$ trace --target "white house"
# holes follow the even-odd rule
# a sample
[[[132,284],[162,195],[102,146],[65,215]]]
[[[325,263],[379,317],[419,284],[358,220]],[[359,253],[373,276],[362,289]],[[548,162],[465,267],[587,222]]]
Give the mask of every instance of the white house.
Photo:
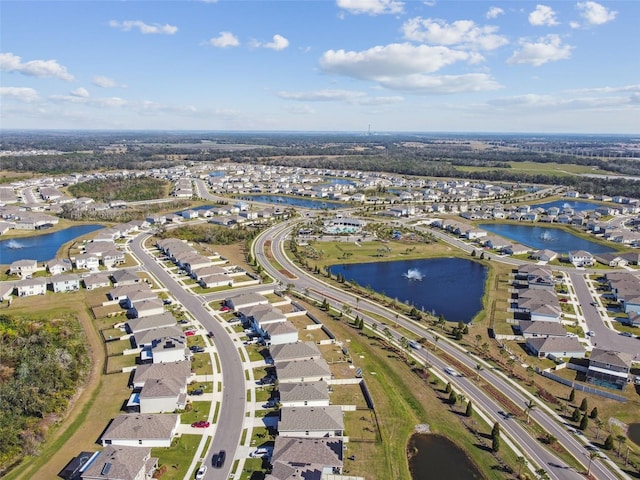
[[[592,254],[586,251],[582,250],[575,250],[573,251],[569,251],[569,260],[574,266],[579,267],[583,267],[590,266],[594,265],[595,260]]]
[[[25,279],[20,281],[15,284],[17,291],[17,295],[20,297],[38,295],[42,295],[46,294],[47,288],[47,278],[43,277],[34,277],[36,278]]]
[[[59,275],[54,275],[50,278],[50,282],[53,288],[53,291],[57,293],[62,292],[78,291],[80,288],[80,276],[76,274],[57,274]]]
[[[11,262],[9,272],[12,275],[18,275],[24,278],[33,275],[37,270],[37,261],[29,259],[24,259]]]
[[[283,322],[278,322],[265,325],[263,329],[263,337],[268,345],[276,345],[297,342],[299,338],[298,329],[290,321],[285,321]]]
[[[112,445],[138,447],[170,447],[172,439],[176,435],[180,420],[179,414],[120,414],[107,427],[101,438],[101,443],[103,446]]]

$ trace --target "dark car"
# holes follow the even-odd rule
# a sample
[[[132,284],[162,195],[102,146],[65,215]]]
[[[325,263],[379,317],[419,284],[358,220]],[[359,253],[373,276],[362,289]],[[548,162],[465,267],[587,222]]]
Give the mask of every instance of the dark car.
[[[191,389],[190,395],[197,396],[203,395],[204,392],[202,388],[197,388],[192,390]]]
[[[213,466],[216,468],[221,468],[224,464],[226,457],[226,452],[225,450],[221,450],[218,454],[213,457]]]

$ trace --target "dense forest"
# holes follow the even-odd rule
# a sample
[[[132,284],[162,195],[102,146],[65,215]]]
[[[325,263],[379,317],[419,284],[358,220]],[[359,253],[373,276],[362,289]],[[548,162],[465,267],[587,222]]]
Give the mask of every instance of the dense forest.
[[[167,197],[172,184],[169,181],[150,177],[136,177],[134,178],[116,178],[96,179],[71,185],[68,188],[70,193],[78,198],[83,197],[88,197],[100,202],[108,203],[115,200],[130,201],[140,201],[157,199]]]
[[[216,225],[206,224],[208,225],[198,225],[186,226],[156,234],[160,238],[177,238],[191,242],[226,245],[229,245],[253,239],[261,231],[257,228],[247,228],[243,227],[235,228],[234,229]]]
[[[33,455],[38,453],[40,443],[44,440],[48,430],[65,414],[69,402],[88,372],[89,362],[82,330],[75,318],[38,320],[0,315],[0,413],[0,474],[23,455]]]
[[[640,183],[619,178],[599,178],[576,175],[557,177],[541,174],[526,174],[512,171],[510,163],[523,162],[574,164],[591,167],[618,175],[640,175],[640,140],[626,136],[569,135],[455,134],[401,133],[368,135],[359,133],[202,132],[3,132],[0,136],[0,151],[22,151],[32,149],[56,150],[63,153],[48,155],[6,155],[3,159],[3,169],[47,173],[64,173],[90,171],[162,168],[193,162],[211,162],[213,166],[217,161],[337,169],[349,169],[435,177],[468,178],[492,182],[498,181],[549,184],[561,183],[585,193],[640,197]],[[125,153],[105,153],[104,147],[115,145],[126,147]],[[473,172],[458,170],[458,166],[485,167]]]

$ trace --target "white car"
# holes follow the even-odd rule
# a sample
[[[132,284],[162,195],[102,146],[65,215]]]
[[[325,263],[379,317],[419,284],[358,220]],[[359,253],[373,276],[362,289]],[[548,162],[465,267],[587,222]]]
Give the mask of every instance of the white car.
[[[452,376],[458,377],[462,375],[461,374],[451,367],[446,367],[445,370],[446,373]]]
[[[260,447],[254,451],[250,453],[250,457],[254,458],[258,457],[262,457],[269,456],[270,454],[270,449],[265,447]]]
[[[203,480],[205,476],[207,469],[208,468],[204,465],[202,465],[197,471],[195,475],[195,480]]]

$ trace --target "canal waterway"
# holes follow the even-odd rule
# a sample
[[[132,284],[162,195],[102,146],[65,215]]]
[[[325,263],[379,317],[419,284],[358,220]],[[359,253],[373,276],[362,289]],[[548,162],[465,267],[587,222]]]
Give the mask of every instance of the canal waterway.
[[[452,257],[450,258],[416,259],[412,260],[333,265],[329,268],[333,275],[341,274],[348,281],[356,281],[360,286],[369,288],[388,297],[413,306],[420,310],[439,316],[443,315],[446,320],[469,323],[482,308],[482,300],[488,269],[480,263],[461,258]]]
[[[489,232],[535,249],[548,249],[560,253],[565,253],[575,250],[584,250],[594,254],[612,252],[616,249],[574,235],[562,229],[530,225],[526,225],[498,223],[487,223],[485,224],[479,224],[478,227]]]
[[[413,480],[437,480],[446,479],[465,480],[484,479],[483,475],[470,460],[464,451],[447,438],[439,435],[429,434],[415,434],[410,438],[407,449],[409,456],[409,468]]]
[[[15,261],[24,259],[35,260],[39,262],[47,261],[55,258],[58,251],[62,245],[78,237],[95,231],[104,228],[102,225],[92,224],[79,225],[47,234],[3,240],[0,241],[0,264],[8,265]]]
[[[630,425],[629,424],[628,433],[629,439],[637,445],[640,446],[640,423],[635,423]]]

